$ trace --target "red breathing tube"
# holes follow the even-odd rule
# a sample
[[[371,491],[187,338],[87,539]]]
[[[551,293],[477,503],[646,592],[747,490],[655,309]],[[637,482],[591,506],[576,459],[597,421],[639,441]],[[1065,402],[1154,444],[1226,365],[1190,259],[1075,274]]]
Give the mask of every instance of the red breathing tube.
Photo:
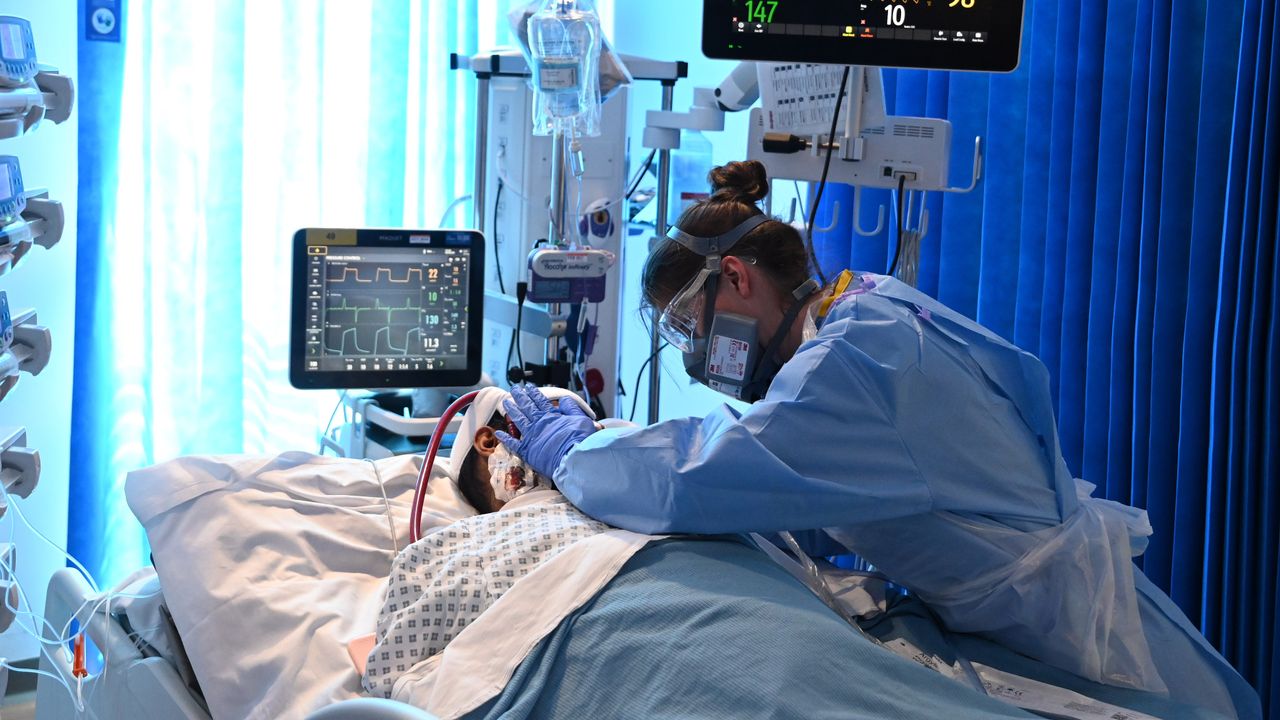
[[[428,482],[439,448],[451,419],[460,411],[472,403],[478,394],[477,390],[462,396],[448,407],[441,416],[434,432],[422,465],[415,491],[410,518],[410,542],[415,542],[421,537],[421,516],[425,500]]]

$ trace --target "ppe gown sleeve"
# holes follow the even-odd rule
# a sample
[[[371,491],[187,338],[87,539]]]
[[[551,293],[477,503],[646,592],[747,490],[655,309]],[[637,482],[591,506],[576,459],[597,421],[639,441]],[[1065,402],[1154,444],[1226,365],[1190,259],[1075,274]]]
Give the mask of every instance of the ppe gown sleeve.
[[[897,364],[865,355],[839,333],[807,343],[780,371],[767,397],[741,415],[724,405],[702,419],[686,417],[635,430],[603,431],[589,437],[568,454],[554,477],[563,494],[587,514],[618,527],[642,533],[729,533],[811,529],[919,514],[931,510],[930,490],[888,414],[883,393],[895,386],[892,376],[911,371],[914,357]],[[882,332],[901,332],[897,323],[884,323]]]

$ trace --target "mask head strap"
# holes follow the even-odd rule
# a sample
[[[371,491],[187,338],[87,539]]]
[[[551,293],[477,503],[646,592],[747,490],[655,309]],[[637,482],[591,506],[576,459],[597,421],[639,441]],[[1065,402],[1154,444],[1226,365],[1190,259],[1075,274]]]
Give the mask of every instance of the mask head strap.
[[[727,233],[712,237],[701,237],[690,235],[674,225],[668,230],[667,237],[689,250],[703,257],[720,256],[727,252],[744,237],[764,223],[769,221],[769,217],[763,214],[757,214],[743,222]]]
[[[782,343],[809,297],[820,290],[820,285],[810,278],[792,291],[793,301],[784,315],[778,329],[767,345],[757,364],[751,380],[742,390],[743,399],[753,402],[764,395],[772,381],[772,375],[769,370],[769,361],[777,362],[776,355]]]

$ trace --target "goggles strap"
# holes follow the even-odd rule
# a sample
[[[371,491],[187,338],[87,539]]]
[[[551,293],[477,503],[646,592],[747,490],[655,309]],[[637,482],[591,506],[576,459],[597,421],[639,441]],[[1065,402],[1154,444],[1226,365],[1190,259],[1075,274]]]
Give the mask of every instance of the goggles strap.
[[[727,233],[712,237],[701,237],[690,235],[674,225],[668,230],[667,237],[689,250],[704,257],[716,255],[722,255],[733,247],[737,242],[771,218],[761,213],[751,217],[734,228]]]

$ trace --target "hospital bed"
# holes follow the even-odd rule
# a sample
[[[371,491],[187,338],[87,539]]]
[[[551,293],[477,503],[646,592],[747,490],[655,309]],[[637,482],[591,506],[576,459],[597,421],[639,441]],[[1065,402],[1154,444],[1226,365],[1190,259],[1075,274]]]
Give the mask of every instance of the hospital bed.
[[[421,458],[404,456],[371,463],[293,453],[274,458],[186,458],[135,473],[128,481],[130,501],[152,539],[155,568],[141,571],[115,590],[122,594],[106,603],[76,569],[59,570],[48,583],[46,639],[75,619],[101,657],[101,665],[78,684],[71,644],[48,644],[41,658],[36,707],[38,719],[108,718],[313,717],[322,720],[357,718],[425,720],[434,716],[405,704],[361,697],[358,677],[347,655],[342,629],[372,623],[391,558],[389,508],[399,534],[407,533],[406,519]],[[192,624],[207,607],[223,588],[238,587],[250,593],[285,592],[290,585],[302,587],[297,596],[314,600],[306,606],[256,607],[258,597],[220,598],[208,617],[236,617],[216,632]],[[274,626],[300,626],[316,641],[310,648],[281,643],[276,657],[264,657],[253,641]],[[435,523],[466,513],[460,500],[436,490]],[[345,546],[345,551],[324,555],[324,534]],[[242,647],[210,647],[218,637],[240,638]],[[203,517],[201,529],[188,525],[197,516]],[[165,542],[176,534],[192,542]]]
[[[71,647],[56,644],[42,659],[37,701],[37,718],[319,718],[426,718],[432,716],[405,704],[363,698],[359,678],[346,648],[349,641],[373,630],[394,548],[407,544],[407,518],[422,457],[405,455],[369,462],[290,453],[276,457],[188,457],[131,473],[125,492],[152,545],[154,568],[130,579],[119,599],[105,605],[76,570],[62,570],[50,582],[47,605],[49,625],[57,629],[74,618],[81,621],[104,663],[78,687],[84,710],[77,714],[76,698],[53,678],[77,688]],[[1220,715],[1115,689],[1106,693],[977,639],[947,637],[928,610],[907,602],[894,613],[882,614],[868,630],[891,648],[906,643],[934,657],[956,645],[984,663],[1048,685],[1144,711],[1127,717],[1214,718]],[[471,514],[452,483],[430,482],[423,524],[429,529]],[[525,684],[530,692],[541,692],[523,668],[512,685]],[[712,580],[699,606],[720,592]],[[675,610],[682,618],[698,614]],[[438,466],[432,478],[444,478]]]

